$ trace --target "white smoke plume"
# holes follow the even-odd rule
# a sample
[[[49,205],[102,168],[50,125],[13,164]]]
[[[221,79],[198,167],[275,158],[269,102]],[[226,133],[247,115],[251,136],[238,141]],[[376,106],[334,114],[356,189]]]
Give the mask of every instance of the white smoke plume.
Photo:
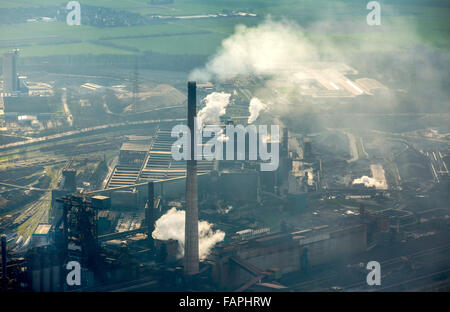
[[[176,208],[172,208],[162,216],[155,222],[155,229],[152,235],[153,238],[161,240],[166,240],[173,239],[178,241],[179,245],[179,253],[178,257],[184,257],[185,229],[185,210],[177,210]],[[225,233],[219,230],[215,231],[212,228],[212,224],[206,221],[199,221],[198,227],[199,229],[199,256],[200,260],[204,260],[210,254],[211,250],[218,242],[223,241],[225,237]]]
[[[264,84],[260,89],[255,91],[255,95],[273,109],[282,111],[290,102],[290,95],[283,92],[277,92],[281,89],[289,88],[300,94],[298,83],[292,74],[293,71],[301,76],[309,70],[311,62],[319,60],[318,49],[305,34],[304,30],[298,25],[293,22],[285,21],[275,21],[268,19],[254,28],[241,25],[236,26],[234,34],[223,40],[220,49],[206,64],[203,68],[199,68],[190,73],[190,80],[207,81],[215,80],[222,81],[240,76],[257,76],[264,77]],[[257,115],[253,115],[248,123],[256,121]],[[271,103],[278,103],[276,107]]]
[[[194,70],[190,76],[191,80],[208,81],[213,78],[221,80],[230,79],[240,75],[278,75],[282,73],[283,68],[292,68],[292,66],[301,66],[302,63],[316,58],[316,49],[305,36],[303,30],[296,24],[286,21],[276,22],[269,19],[256,27],[248,27],[241,25],[237,26],[234,34],[222,41],[222,46],[220,51],[206,64],[204,68]]]
[[[364,184],[365,187],[374,187],[377,189],[387,189],[387,186],[385,182],[383,181],[378,180],[374,178],[366,176],[362,176],[361,178],[357,178],[353,180],[352,184]]]
[[[230,101],[231,94],[222,92],[214,92],[207,95],[204,100],[205,106],[199,111],[197,116],[201,120],[202,124],[206,123],[211,124],[216,124],[220,122],[219,117],[226,113],[226,108]]]
[[[220,142],[227,142],[229,139],[229,137],[224,134],[223,132],[219,134],[218,133],[217,140]]]
[[[253,97],[250,102],[249,107],[249,111],[250,115],[248,119],[248,123],[250,124],[254,122],[258,117],[260,112],[268,108],[267,107],[267,106],[258,99],[259,98]]]
[[[391,77],[402,83],[410,77],[409,72],[413,72],[416,80],[428,84],[419,90],[412,90],[421,97],[413,97],[418,106],[425,109],[424,102],[430,103],[429,97],[435,99],[433,106],[443,111],[449,106],[448,97],[448,88],[443,87],[442,81],[448,81],[448,72],[440,69],[448,67],[448,58],[445,53],[438,53],[438,60],[432,49],[428,49],[429,41],[423,34],[421,23],[404,16],[395,21],[385,21],[377,33],[366,24],[365,18],[346,21],[329,19],[325,11],[323,18],[304,28],[288,20],[276,20],[269,18],[257,26],[249,27],[242,25],[236,26],[234,33],[223,40],[219,49],[204,66],[193,70],[189,76],[190,80],[204,81],[222,81],[239,77],[253,76],[262,77],[263,84],[259,89],[253,90],[254,95],[267,104],[274,113],[285,114],[292,114],[292,105],[305,102],[300,100],[305,94],[310,96],[307,84],[314,79],[315,71],[323,71],[326,66],[324,62],[332,64],[341,63],[353,66],[359,71],[366,73],[370,76],[381,71],[384,77]],[[396,92],[389,90],[382,94],[384,104],[376,110],[388,110],[397,105],[402,105],[402,97],[398,97]],[[389,36],[384,40],[380,40],[380,32],[397,32],[399,28],[412,44],[400,45]],[[360,28],[365,35],[355,39],[352,35],[350,40],[343,40],[330,34],[338,32],[345,34],[351,34]],[[386,15],[396,16],[400,13],[394,9],[385,7],[384,11]],[[330,86],[341,88],[333,82]],[[439,103],[445,102],[444,110]],[[406,53],[391,53],[400,50]],[[420,64],[420,71],[416,71],[418,64]],[[371,123],[373,118],[367,118]]]

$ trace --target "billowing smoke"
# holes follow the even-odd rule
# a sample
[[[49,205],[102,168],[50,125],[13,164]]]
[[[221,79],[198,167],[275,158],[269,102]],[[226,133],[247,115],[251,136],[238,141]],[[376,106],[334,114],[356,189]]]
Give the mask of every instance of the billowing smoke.
[[[268,19],[255,27],[247,27],[243,25],[236,26],[235,33],[222,41],[221,50],[211,58],[204,67],[194,70],[190,75],[191,80],[205,81],[216,80],[222,81],[240,76],[255,76],[264,77],[264,83],[262,87],[254,91],[255,96],[273,109],[283,110],[290,102],[290,95],[284,92],[279,92],[280,89],[290,89],[299,94],[297,76],[303,77],[308,70],[311,62],[319,59],[317,47],[307,38],[303,29],[295,23],[287,21],[275,21]],[[251,106],[249,123],[254,122],[258,116],[262,106],[252,98],[254,107]],[[272,103],[277,103],[277,107],[273,107]],[[299,99],[299,95],[293,97]]]
[[[153,238],[161,240],[166,240],[173,239],[178,241],[179,245],[179,256],[180,258],[184,256],[185,228],[185,211],[172,208],[165,214],[158,219],[155,224],[155,229],[152,235]],[[199,221],[198,228],[199,226],[199,256],[200,260],[204,260],[209,255],[211,250],[218,242],[223,241],[225,237],[225,232],[218,230],[214,231],[212,228],[212,224],[206,221]]]
[[[198,113],[198,117],[202,123],[213,124],[217,124],[221,121],[219,117],[226,113],[226,108],[230,101],[231,94],[222,92],[214,92],[207,95],[204,100],[205,105]]]
[[[378,180],[374,178],[366,176],[362,176],[361,178],[357,178],[353,180],[352,184],[364,184],[365,187],[374,187],[377,189],[387,189],[387,186],[385,181]]]
[[[223,133],[221,133],[217,136],[217,140],[220,142],[227,142],[229,139],[230,138]]]
[[[296,24],[285,21],[280,22],[276,22],[269,19],[263,23],[256,27],[247,27],[243,25],[238,25],[233,35],[223,40],[221,50],[208,62],[204,68],[195,70],[190,75],[191,80],[208,81],[214,78],[219,80],[230,79],[240,75],[278,75],[283,68],[292,68],[292,66],[301,66],[302,62],[316,58],[316,51],[313,45],[310,44],[301,28]]]
[[[265,104],[261,102],[258,98],[254,97],[253,97],[250,102],[249,107],[249,111],[250,115],[248,119],[248,123],[250,124],[252,123],[258,118],[259,114],[261,111],[266,109],[267,108]]]
[[[349,85],[358,91],[355,96],[359,95],[361,89],[353,82],[348,83],[343,79],[343,86],[335,84],[334,72],[342,73],[348,69],[341,67],[333,67],[333,71],[327,71],[330,66],[335,66],[337,62],[349,65],[370,78],[378,79],[387,85],[388,89],[366,99],[377,104],[363,106],[366,111],[388,111],[395,109],[406,111],[449,111],[448,90],[443,82],[448,81],[448,71],[441,71],[449,65],[448,55],[444,52],[436,52],[428,48],[429,40],[416,30],[418,26],[409,18],[390,21],[385,20],[375,33],[366,23],[365,15],[361,18],[343,23],[327,19],[318,21],[305,28],[286,20],[279,21],[269,18],[257,26],[249,27],[242,25],[236,26],[234,33],[223,40],[217,53],[202,67],[192,71],[189,78],[198,81],[222,81],[242,76],[255,76],[264,78],[261,87],[251,92],[265,103],[276,113],[286,118],[298,118],[293,116],[294,109],[300,110],[298,103],[308,104],[307,99],[303,100],[304,95],[311,96],[311,87],[307,84],[313,80],[318,71],[320,77],[326,77],[321,81],[333,91]],[[414,43],[404,46],[394,42],[391,37],[380,41],[380,32],[395,32],[402,28],[402,33]],[[357,39],[341,40],[341,36],[326,36],[330,33],[352,34],[356,29],[360,29],[366,34]],[[363,125],[375,123],[371,117],[355,121],[351,119],[353,125],[359,122]],[[384,8],[384,14],[396,16],[398,12]],[[415,81],[420,82],[421,88],[414,88]],[[344,117],[342,124],[350,124]],[[396,84],[387,83],[387,77]],[[403,92],[406,88],[411,95]]]

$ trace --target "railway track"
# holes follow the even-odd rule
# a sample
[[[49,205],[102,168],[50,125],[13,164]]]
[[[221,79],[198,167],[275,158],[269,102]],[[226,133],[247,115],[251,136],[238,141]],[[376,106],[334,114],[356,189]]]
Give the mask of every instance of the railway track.
[[[436,247],[421,251],[405,256],[394,258],[380,263],[382,276],[380,280],[384,280],[389,277],[398,273],[405,269],[405,266],[409,266],[410,269],[420,271],[425,264],[420,261],[430,257],[430,259],[427,259],[426,266],[439,268],[442,265],[446,265],[450,263],[450,245]],[[380,288],[379,287],[369,290],[372,291],[384,291],[389,289],[393,289],[398,285],[405,285],[414,280],[422,280],[426,276],[439,274],[439,272],[426,272],[412,278]],[[366,281],[345,285],[342,290],[348,291],[362,289],[367,286]],[[444,257],[431,257],[440,254],[444,254],[449,253]],[[444,271],[450,271],[450,267],[443,270]]]
[[[432,256],[433,255],[441,253],[449,253],[448,257],[440,258],[438,257],[432,258],[431,262],[427,262],[428,265],[446,264],[450,262],[450,243],[449,245],[439,246],[401,256],[394,257],[381,262],[380,263],[382,275],[382,280],[392,274],[403,269],[409,263],[420,262],[420,259]],[[338,280],[342,273],[342,270],[336,270],[322,277],[307,281],[290,285],[290,288],[296,291],[330,291],[330,288],[335,285],[339,285]],[[366,274],[364,274],[364,279],[361,281],[348,283],[338,288],[340,291],[365,290],[363,288],[367,286],[366,280],[365,279]],[[386,289],[390,288],[395,286],[388,285]],[[408,281],[400,282],[397,284],[405,283]],[[361,269],[365,270],[365,266]],[[380,287],[378,290],[382,290]]]
[[[373,292],[388,291],[396,291],[400,290],[407,291],[421,291],[425,288],[432,288],[429,290],[433,290],[433,284],[424,287],[424,283],[432,280],[437,277],[440,278],[445,277],[445,281],[441,281],[438,283],[440,288],[441,287],[447,288],[450,287],[450,268],[442,270],[435,272],[421,275],[417,277],[389,285],[385,287],[379,288],[372,290]]]
[[[151,124],[167,123],[178,122],[182,122],[186,120],[183,118],[176,118],[172,119],[167,119],[149,120],[141,121],[125,122],[113,124],[103,125],[93,127],[70,131],[58,134],[51,135],[43,137],[35,138],[31,140],[15,142],[4,145],[0,145],[0,152],[16,149],[52,142],[93,134],[103,133],[104,132],[129,128],[135,128],[144,127]]]

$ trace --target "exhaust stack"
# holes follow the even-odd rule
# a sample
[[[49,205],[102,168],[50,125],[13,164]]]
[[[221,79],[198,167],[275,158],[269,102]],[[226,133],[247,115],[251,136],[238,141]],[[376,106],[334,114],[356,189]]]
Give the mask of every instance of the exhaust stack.
[[[288,143],[289,137],[288,133],[288,129],[289,128],[285,127],[283,129],[282,147],[282,157],[289,157],[289,152]]]
[[[190,160],[187,160],[186,187],[186,207],[185,230],[185,244],[184,267],[184,273],[188,275],[193,275],[199,273],[199,252],[198,229],[198,192],[197,169],[197,162],[194,157],[195,145],[195,125],[194,121],[197,113],[196,110],[196,82],[189,81],[188,84],[188,104],[187,121],[190,132]]]
[[[151,248],[153,249],[154,245],[154,241],[152,235],[153,232],[155,228],[154,223],[155,225],[154,214],[154,183],[149,181],[148,186],[148,190],[147,213],[146,218],[147,222],[148,230],[147,236],[148,234],[148,240]]]
[[[6,235],[3,234],[1,237],[1,243],[2,263],[2,289],[5,290],[6,290],[7,280],[7,248],[6,243],[7,245],[6,239]]]

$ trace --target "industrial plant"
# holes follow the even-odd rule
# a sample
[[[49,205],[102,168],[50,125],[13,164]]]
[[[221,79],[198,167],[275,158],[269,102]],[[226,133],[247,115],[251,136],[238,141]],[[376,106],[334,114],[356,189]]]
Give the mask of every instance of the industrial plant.
[[[117,160],[108,172],[103,170],[104,180],[100,189],[80,188],[73,159],[64,165],[59,188],[51,190],[51,206],[46,223],[38,223],[30,237],[2,236],[3,288],[19,291],[153,291],[174,289],[181,290],[275,291],[306,290],[307,284],[315,290],[325,286],[307,280],[333,264],[347,263],[339,272],[351,281],[364,275],[364,268],[349,266],[371,255],[381,257],[394,245],[409,242],[411,234],[422,236],[444,235],[447,222],[444,210],[429,210],[426,214],[395,206],[395,199],[402,190],[387,182],[382,165],[371,165],[371,177],[356,178],[344,188],[336,182],[337,169],[330,171],[328,156],[322,152],[324,138],[293,136],[284,126],[279,143],[279,165],[275,171],[261,171],[261,160],[252,156],[250,144],[246,141],[244,160],[237,160],[238,147],[232,149],[236,160],[195,160],[194,131],[190,132],[190,160],[175,160],[171,155],[176,138],[170,133],[173,122],[157,125],[152,136],[126,135],[119,149]],[[194,130],[194,120],[197,115],[197,87],[195,82],[188,82],[187,126]],[[434,154],[430,168],[441,185],[449,180],[445,161]],[[81,266],[81,280],[78,286],[66,284],[67,264],[74,261]],[[401,268],[407,265],[418,265],[415,259],[426,255],[412,253],[412,258],[401,256],[391,264]],[[221,118],[222,128],[239,120],[231,118]],[[352,286],[351,290],[364,290],[367,286],[361,283]],[[429,226],[439,223],[439,231],[431,234]],[[349,155],[346,164],[352,164],[354,155]],[[440,246],[435,252],[446,252]],[[246,132],[244,138],[249,139],[251,134]]]
[[[360,11],[351,11],[352,22],[315,20],[308,5],[307,22],[299,22],[285,9],[295,4],[266,8],[256,1],[244,1],[248,6],[230,9],[173,1],[136,1],[140,7],[98,7],[81,4],[81,25],[66,25],[67,7],[53,6],[3,9],[11,15],[25,13],[20,27],[42,29],[30,39],[21,28],[1,40],[0,131],[0,187],[1,291],[15,293],[46,292],[380,292],[426,291],[446,292],[450,290],[450,208],[449,204],[450,126],[448,87],[448,43],[435,39],[408,46],[420,37],[409,29],[399,47],[383,37],[393,29],[402,29],[393,12],[380,28],[359,24]],[[408,18],[421,16],[414,8]],[[57,52],[48,56],[47,46]],[[0,22],[0,31],[9,27]],[[359,28],[367,38],[360,39]],[[272,16],[270,8],[281,14]]]

